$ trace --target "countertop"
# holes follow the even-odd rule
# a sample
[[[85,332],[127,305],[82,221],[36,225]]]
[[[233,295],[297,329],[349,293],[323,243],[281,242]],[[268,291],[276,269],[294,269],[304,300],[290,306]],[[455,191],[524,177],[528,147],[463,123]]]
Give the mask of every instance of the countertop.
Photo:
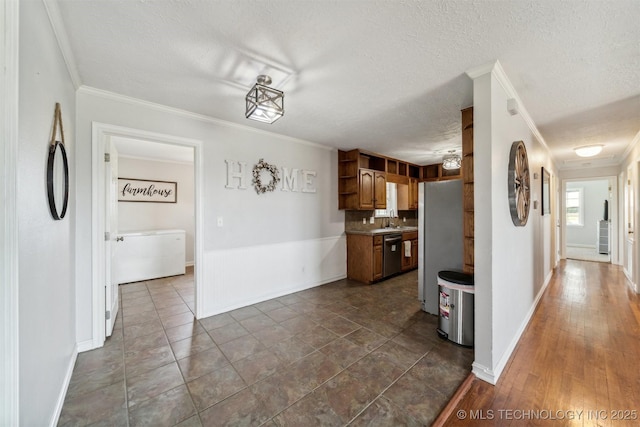
[[[389,228],[382,228],[367,230],[353,230],[345,231],[346,234],[369,235],[373,236],[376,235],[394,234],[408,232],[417,232],[419,227],[407,226],[396,228],[391,227]]]

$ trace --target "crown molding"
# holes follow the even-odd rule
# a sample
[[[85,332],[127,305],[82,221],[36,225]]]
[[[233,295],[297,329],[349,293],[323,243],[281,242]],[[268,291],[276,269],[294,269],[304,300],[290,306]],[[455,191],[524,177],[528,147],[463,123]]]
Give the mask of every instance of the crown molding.
[[[464,73],[473,80],[488,73],[492,72],[494,68],[498,61],[497,61],[484,64],[471,68]]]
[[[640,131],[638,131],[625,150],[621,156],[620,165],[624,164],[625,161],[637,144],[640,143]]]
[[[337,150],[333,147],[297,138],[236,123],[223,120],[197,113],[144,100],[139,99],[84,85],[79,87],[77,92],[80,93],[129,104],[139,106],[174,115],[204,122],[212,123],[218,125],[264,135],[273,136],[295,143],[329,151],[335,151]]]
[[[75,58],[70,46],[69,39],[60,12],[57,0],[42,0],[44,5],[59,47],[65,63],[66,67],[75,89],[77,90],[82,84],[81,79],[76,64]]]
[[[466,71],[467,76],[474,80],[484,75],[491,73],[496,79],[507,94],[508,97],[515,99],[518,106],[518,112],[525,122],[534,136],[538,141],[546,150],[552,162],[557,170],[557,162],[544,138],[539,131],[537,127],[505,72],[499,60],[493,62],[474,67]]]

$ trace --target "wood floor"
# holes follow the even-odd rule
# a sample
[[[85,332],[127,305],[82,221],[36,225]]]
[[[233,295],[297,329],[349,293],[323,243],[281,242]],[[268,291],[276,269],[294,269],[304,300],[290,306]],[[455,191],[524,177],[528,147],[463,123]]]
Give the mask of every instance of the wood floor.
[[[475,378],[468,392],[455,407],[444,426],[521,426],[525,425],[556,426],[640,426],[640,296],[631,291],[621,268],[610,264],[568,260],[561,262],[532,319],[500,379],[495,387]]]

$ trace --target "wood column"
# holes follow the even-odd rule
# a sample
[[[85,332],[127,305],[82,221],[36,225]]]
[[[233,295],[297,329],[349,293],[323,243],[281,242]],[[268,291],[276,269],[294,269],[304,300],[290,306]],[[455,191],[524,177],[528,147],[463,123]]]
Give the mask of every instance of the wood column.
[[[463,271],[470,274],[474,273],[474,184],[473,161],[473,106],[465,109],[461,111],[462,133],[462,163],[463,185],[463,223],[464,230],[463,259],[464,260]]]

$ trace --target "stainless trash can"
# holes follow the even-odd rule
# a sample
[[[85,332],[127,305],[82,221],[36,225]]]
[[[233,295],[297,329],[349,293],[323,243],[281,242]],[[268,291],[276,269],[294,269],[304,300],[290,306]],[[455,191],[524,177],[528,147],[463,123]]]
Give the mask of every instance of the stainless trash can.
[[[474,287],[473,276],[464,273],[452,271],[442,271],[438,273],[439,297],[439,322],[437,331],[440,337],[448,339],[453,342],[463,346],[473,347],[474,341]]]

